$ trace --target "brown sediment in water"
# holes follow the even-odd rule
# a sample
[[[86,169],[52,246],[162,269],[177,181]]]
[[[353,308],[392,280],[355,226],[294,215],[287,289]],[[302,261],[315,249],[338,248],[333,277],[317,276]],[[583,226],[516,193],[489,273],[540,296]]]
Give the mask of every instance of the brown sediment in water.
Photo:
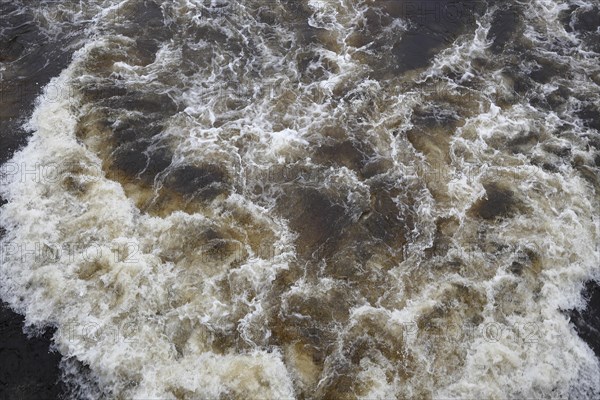
[[[394,80],[377,82],[365,90],[350,79],[332,87],[328,111],[339,112],[322,127],[315,123],[301,139],[309,142],[257,156],[250,163],[286,162],[284,174],[247,171],[248,187],[235,175],[238,164],[247,161],[245,151],[263,140],[261,129],[241,135],[242,127],[230,123],[257,99],[256,92],[245,96],[242,90],[214,102],[215,119],[199,117],[195,122],[202,132],[219,128],[220,154],[190,151],[169,128],[177,127],[182,107],[163,91],[140,87],[119,78],[117,61],[146,69],[157,55],[157,43],[136,37],[134,29],[116,30],[136,40],[108,39],[106,49],[92,51],[82,68],[101,78],[92,84],[75,83],[83,101],[76,137],[103,162],[101,176],[118,183],[143,216],[151,216],[153,237],[142,236],[150,268],[163,267],[176,275],[167,300],[155,311],[157,318],[174,311],[164,330],[173,347],[176,361],[208,351],[220,355],[244,354],[259,349],[280,350],[298,398],[348,399],[367,395],[378,385],[394,386],[419,398],[434,398],[434,390],[451,385],[467,364],[469,337],[462,337],[462,323],[478,329],[486,316],[502,323],[522,314],[530,297],[539,295],[543,258],[539,249],[530,249],[496,229],[502,223],[509,224],[528,212],[525,196],[510,185],[507,171],[482,175],[484,197],[469,205],[470,192],[457,201],[447,184],[475,149],[453,147],[455,139],[478,140],[477,126],[461,129],[468,119],[490,109],[489,98],[482,94],[468,95],[478,84],[467,83],[456,92],[432,89],[431,83],[407,85],[407,89],[423,94],[406,116],[413,126],[401,131],[404,116],[393,116],[381,124],[395,97],[406,92],[395,83],[408,81],[421,70],[412,70]],[[350,54],[374,71],[370,79],[393,75],[414,63],[430,63],[432,54],[462,30],[453,26],[447,39],[439,37],[444,24],[426,23],[423,33],[412,30],[399,41],[378,38],[368,51]],[[277,4],[283,11],[282,24],[299,23],[295,35],[303,48],[285,60],[298,68],[298,83],[317,83],[342,68],[317,50],[340,51],[338,36],[307,24],[310,12],[306,2]],[[507,167],[526,165],[519,157],[541,150],[551,155],[555,165],[572,160],[591,181],[595,170],[568,147],[546,142],[548,133],[526,132],[506,142],[503,134],[483,139],[499,155],[492,161]],[[297,124],[289,115],[303,106],[324,105],[325,93],[301,94],[298,86],[271,92],[268,129],[278,133]],[[252,253],[267,262],[275,258],[278,235],[272,222],[277,219],[294,235],[295,254],[271,269],[265,282],[247,284],[262,265],[247,263]],[[402,11],[400,2],[374,2],[391,15],[367,13],[365,26],[346,40],[349,45],[362,46],[370,35],[381,35]],[[221,27],[202,24],[187,31],[196,41],[207,40],[236,55],[248,50],[239,42],[230,38]],[[540,61],[543,67],[531,76],[514,74],[517,93],[499,100],[505,112],[537,82],[563,70]],[[215,49],[199,50],[185,44],[180,72],[188,78],[211,67]],[[84,171],[73,167],[61,183],[64,189],[85,202],[94,184],[77,179]],[[105,303],[111,310],[121,306],[133,291],[117,279],[106,284]],[[110,266],[103,262],[83,263],[75,273],[82,281],[95,282]],[[153,1],[137,6],[127,3],[128,12],[147,14],[161,31],[160,9]],[[391,314],[408,310],[421,300],[420,309],[412,310],[416,331],[410,331]],[[267,391],[270,383],[259,367],[248,372],[256,385]],[[504,269],[507,278],[485,293],[481,286]],[[181,399],[197,393],[170,382],[168,390]],[[157,83],[178,91],[185,84],[160,75]],[[209,313],[203,299],[226,306],[219,315]],[[241,389],[229,387],[223,397],[244,398]],[[451,207],[467,209],[464,218],[443,213]],[[240,76],[244,67],[233,66],[221,79]],[[424,221],[431,201],[441,212],[430,220]],[[262,9],[260,20],[277,21],[277,13]],[[511,35],[499,32],[498,47],[507,47]],[[264,45],[272,50],[286,46],[268,37]],[[230,163],[224,149],[233,149],[241,159]],[[473,61],[475,70],[489,67],[482,59]],[[132,371],[130,386],[144,378]],[[559,109],[566,95],[563,91],[556,100]],[[195,319],[209,314],[210,324]],[[254,214],[250,206],[265,207]],[[413,59],[402,56],[417,51]],[[271,72],[260,70],[261,78]],[[185,308],[186,317],[176,313]],[[415,251],[409,245],[423,245]],[[145,21],[135,16],[138,25]]]
[[[501,217],[508,217],[514,215],[518,208],[518,201],[515,197],[514,193],[509,189],[497,183],[489,183],[484,185],[486,192],[485,197],[477,201],[472,207],[471,212],[474,216],[488,220],[492,220]]]

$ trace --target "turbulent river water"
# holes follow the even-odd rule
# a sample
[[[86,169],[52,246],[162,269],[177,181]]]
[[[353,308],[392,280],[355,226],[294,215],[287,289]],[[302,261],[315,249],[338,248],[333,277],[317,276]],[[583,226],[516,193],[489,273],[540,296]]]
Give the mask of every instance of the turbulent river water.
[[[600,363],[589,346],[579,338],[565,310],[584,307],[583,283],[600,277],[600,11],[593,0],[468,1],[338,0],[117,0],[0,2],[4,15],[16,21],[25,14],[38,31],[30,36],[67,60],[40,91],[33,111],[24,122],[30,140],[2,166],[0,223],[3,229],[0,297],[21,314],[32,331],[53,327],[55,346],[62,355],[63,379],[73,387],[74,398],[159,399],[456,399],[595,398],[600,395]],[[23,94],[19,83],[27,73],[11,67],[30,44],[6,44],[0,62],[2,81],[18,89],[5,92],[4,106]],[[46,58],[30,57],[35,72],[49,63]]]

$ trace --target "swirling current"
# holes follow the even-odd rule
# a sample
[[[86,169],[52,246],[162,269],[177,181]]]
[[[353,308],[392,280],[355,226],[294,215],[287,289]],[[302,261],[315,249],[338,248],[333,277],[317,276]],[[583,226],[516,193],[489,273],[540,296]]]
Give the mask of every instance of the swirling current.
[[[590,399],[600,397],[599,355],[580,336],[567,311],[586,307],[583,285],[600,277],[600,8],[594,0],[469,1],[447,0],[118,0],[17,2],[1,2],[2,137],[11,153],[2,160],[0,298],[23,317],[30,333],[53,328],[52,344],[62,357],[61,371],[73,399]],[[32,79],[44,82],[32,89]]]

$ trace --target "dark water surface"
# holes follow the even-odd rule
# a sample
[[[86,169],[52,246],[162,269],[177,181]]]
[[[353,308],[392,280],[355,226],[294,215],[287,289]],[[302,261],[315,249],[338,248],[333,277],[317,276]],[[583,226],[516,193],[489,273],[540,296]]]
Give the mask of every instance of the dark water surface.
[[[18,1],[1,1],[0,6],[0,63],[3,67],[0,80],[0,163],[4,163],[11,158],[15,150],[23,146],[31,133],[22,127],[34,108],[34,101],[51,78],[59,74],[68,64],[75,48],[78,27],[73,26],[65,32],[54,37],[45,34],[33,17],[32,8]],[[7,304],[2,302],[0,309],[0,398],[13,399],[55,399],[68,392],[61,383],[59,364],[61,357],[59,352],[50,350],[53,330],[49,328],[43,336],[26,335],[23,317],[13,312]],[[7,201],[0,196],[0,204],[4,205]],[[0,237],[4,236],[5,232],[3,227],[0,231]],[[44,4],[40,1],[37,6]]]

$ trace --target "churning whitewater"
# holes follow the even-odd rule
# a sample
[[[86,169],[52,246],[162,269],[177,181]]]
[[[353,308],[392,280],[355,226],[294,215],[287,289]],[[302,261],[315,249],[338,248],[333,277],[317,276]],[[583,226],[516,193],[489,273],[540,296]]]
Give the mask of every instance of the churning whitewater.
[[[0,297],[25,317],[30,329],[57,328],[53,341],[63,357],[64,378],[76,387],[76,398],[155,399],[455,399],[596,398],[600,395],[600,364],[589,346],[580,339],[564,311],[583,306],[582,286],[589,279],[600,279],[600,56],[597,2],[580,0],[484,1],[320,0],[101,0],[42,2],[33,12],[50,35],[76,21],[84,36],[68,67],[45,88],[26,127],[32,132],[29,142],[2,167],[0,223],[3,228]]]

